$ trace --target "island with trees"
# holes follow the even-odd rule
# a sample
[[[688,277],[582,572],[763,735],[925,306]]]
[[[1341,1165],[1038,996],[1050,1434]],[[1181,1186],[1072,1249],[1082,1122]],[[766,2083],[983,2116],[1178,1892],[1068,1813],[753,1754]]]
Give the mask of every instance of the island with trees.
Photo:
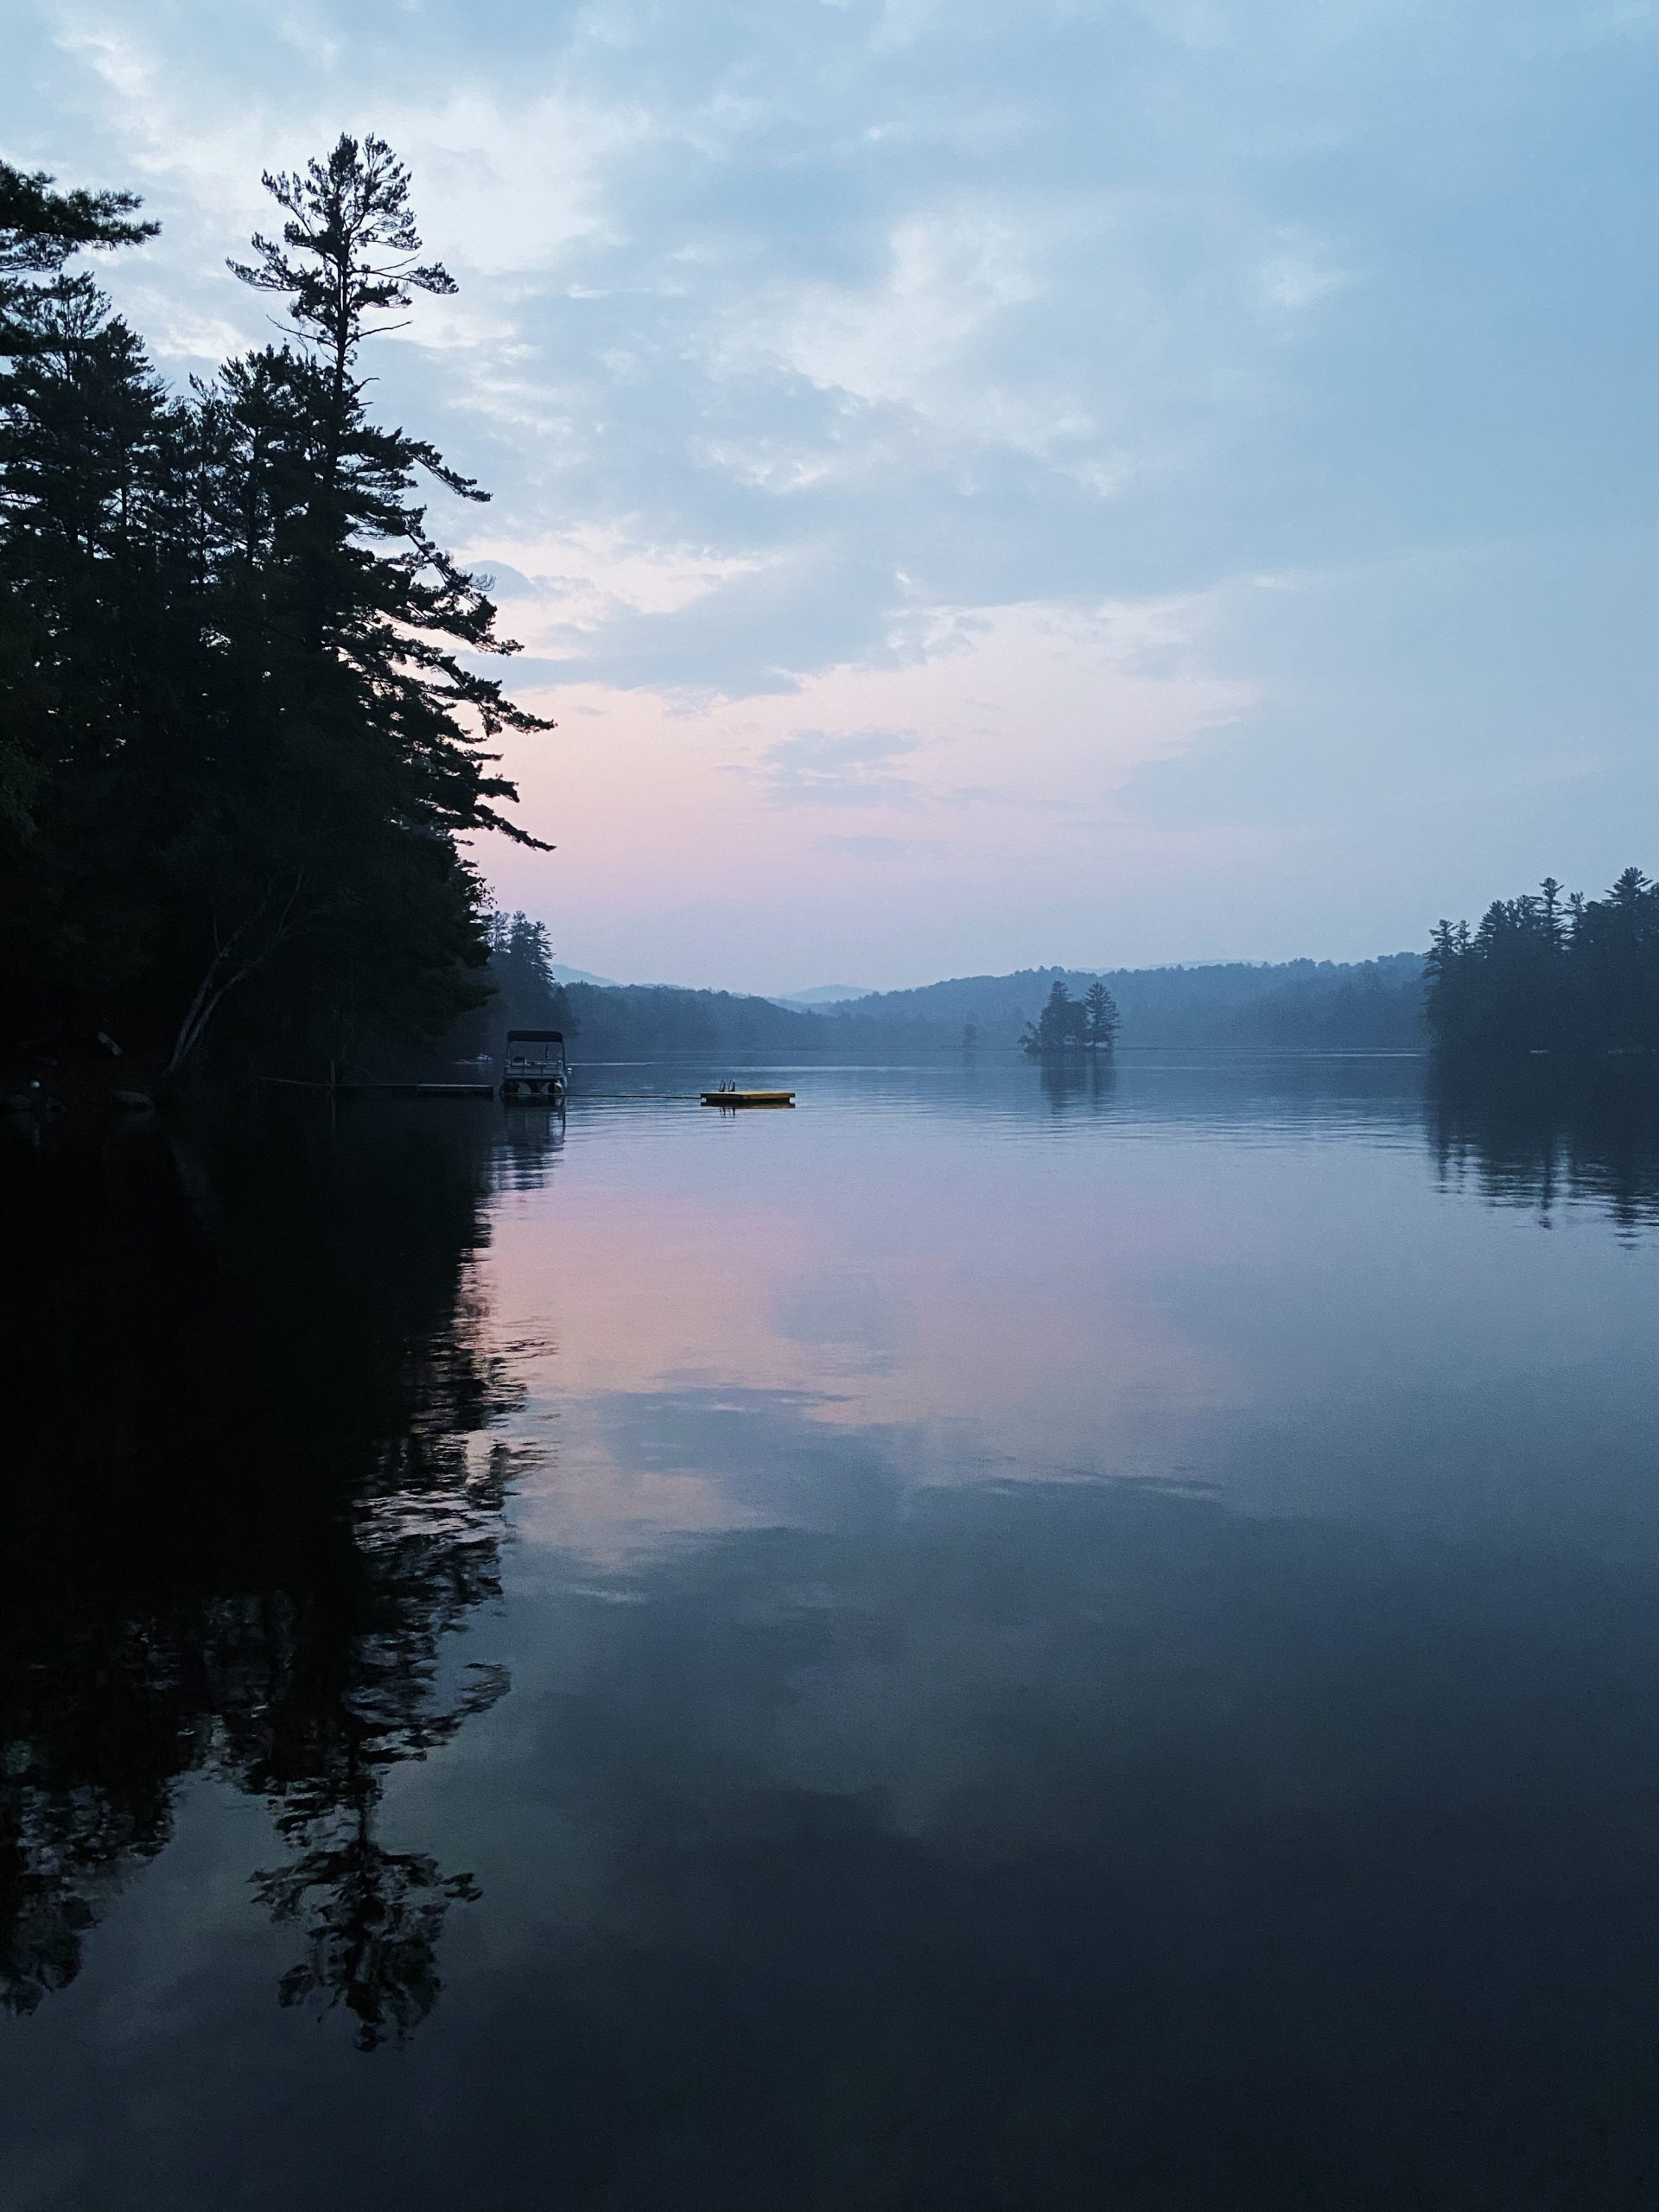
[[[1023,1051],[1033,1057],[1047,1058],[1074,1052],[1109,1052],[1114,1049],[1120,1020],[1117,1005],[1109,988],[1098,976],[1092,980],[1080,998],[1073,998],[1064,976],[1055,977],[1038,1020],[1027,1025],[1020,1040]]]

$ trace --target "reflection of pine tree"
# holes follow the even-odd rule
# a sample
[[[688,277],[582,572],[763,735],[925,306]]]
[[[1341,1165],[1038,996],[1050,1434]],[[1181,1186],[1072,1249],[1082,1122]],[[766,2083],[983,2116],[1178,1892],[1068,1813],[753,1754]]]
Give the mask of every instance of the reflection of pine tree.
[[[454,1703],[442,1711],[431,1707],[425,1676],[398,1672],[396,1643],[382,1638],[368,1659],[364,1684],[351,1695],[336,1769],[287,1792],[279,1802],[276,1827],[295,1854],[286,1865],[253,1876],[257,1894],[278,1923],[304,1924],[307,1950],[278,1986],[284,2006],[317,2000],[326,2009],[342,2003],[358,2022],[358,2048],[371,2050],[390,2036],[401,2037],[424,2019],[440,1992],[435,1949],[449,1904],[480,1895],[471,1873],[444,1874],[429,1854],[387,1849],[374,1833],[383,1777],[387,1769],[446,1738],[470,1715],[486,1710],[508,1686],[500,1669],[474,1667]]]
[[[435,1949],[449,1903],[474,1900],[480,1893],[469,1874],[442,1877],[434,1859],[421,1853],[389,1852],[372,1835],[375,1798],[370,1792],[354,1810],[340,1808],[328,1834],[285,1867],[255,1876],[257,1892],[278,1923],[307,1922],[307,1954],[282,1978],[278,1996],[284,2007],[319,1999],[326,2008],[341,2002],[358,2022],[358,2049],[372,2051],[390,2036],[400,2039],[427,2018],[441,1989]]]
[[[391,1770],[440,1746],[505,1690],[500,1670],[474,1666],[443,1687],[445,1644],[498,1590],[501,1511],[513,1467],[506,1447],[478,1448],[505,1393],[466,1290],[487,1162],[445,1130],[342,1129],[322,1145],[296,1131],[175,1160],[169,1147],[139,1146],[113,1176],[67,1154],[34,1159],[6,1190],[16,1268],[0,1283],[0,1333],[17,1351],[9,1483],[0,1488],[0,1553],[8,1575],[0,1611],[0,2002],[25,2012],[75,1978],[83,1943],[117,1885],[168,1840],[176,1783],[194,1770],[270,1799],[289,1859],[255,1878],[270,1910],[305,1929],[304,1955],[282,1986],[285,2003],[319,1997],[353,2013],[365,2048],[418,2022],[436,1994],[435,1948],[448,1906],[474,1893],[470,1878],[378,1840],[378,1798]]]
[[[385,1775],[447,1742],[468,1718],[487,1710],[507,1689],[505,1669],[474,1662],[448,1700],[437,1693],[441,1641],[498,1591],[498,1516],[505,1499],[506,1455],[498,1449],[483,1476],[474,1478],[456,1440],[410,1437],[389,1450],[357,1512],[346,1618],[314,1624],[311,1641],[291,1652],[290,1695],[276,1701],[270,1759],[249,1766],[244,1781],[272,1796],[278,1832],[295,1856],[285,1866],[255,1873],[256,1892],[278,1921],[305,1925],[306,1954],[282,1980],[281,2002],[343,2004],[359,2022],[358,2045],[366,2050],[417,2025],[436,1999],[436,1943],[450,1903],[479,1895],[470,1873],[445,1874],[428,1854],[385,1848],[374,1832]]]
[[[1575,1079],[1574,1071],[1548,1060],[1489,1065],[1453,1060],[1436,1067],[1429,1094],[1427,1134],[1440,1179],[1446,1188],[1474,1188],[1491,1205],[1531,1210],[1546,1221],[1562,1200],[1592,1205],[1625,1232],[1650,1234],[1659,1224],[1659,1124],[1656,1121],[1650,1076],[1637,1065],[1601,1071],[1592,1084]]]

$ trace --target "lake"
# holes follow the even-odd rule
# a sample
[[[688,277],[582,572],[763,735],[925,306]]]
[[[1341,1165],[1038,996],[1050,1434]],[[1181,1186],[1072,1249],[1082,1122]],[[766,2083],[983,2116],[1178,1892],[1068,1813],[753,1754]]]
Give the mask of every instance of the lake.
[[[412,2212],[1126,2208],[1650,2208],[1659,2195],[1659,1151],[1649,1104],[1436,1093],[1410,1058],[1226,1062],[1127,1052],[1118,1067],[1043,1070],[1002,1054],[880,1068],[588,1067],[566,1121],[486,1104],[370,1104],[71,1137],[4,1133],[6,1466],[0,1489],[0,2202],[10,2212],[390,2207]],[[705,1112],[685,1096],[725,1074],[797,1088],[794,1112]]]

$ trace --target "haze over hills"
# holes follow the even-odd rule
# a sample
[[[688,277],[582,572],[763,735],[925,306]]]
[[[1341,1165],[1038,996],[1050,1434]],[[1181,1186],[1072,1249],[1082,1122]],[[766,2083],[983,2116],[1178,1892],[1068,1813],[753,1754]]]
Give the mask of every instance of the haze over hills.
[[[781,1005],[811,1009],[848,1003],[876,995],[873,987],[860,987],[827,984],[790,994],[777,995],[777,1002]]]
[[[683,1053],[784,1058],[808,1055],[860,1057],[898,1052],[1015,1049],[1058,980],[1077,997],[1097,978],[1106,983],[1121,1009],[1122,1046],[1264,1050],[1418,1050],[1423,1046],[1423,957],[1408,951],[1357,964],[1300,960],[1278,963],[1227,963],[1138,969],[1071,969],[1055,967],[949,979],[906,990],[841,995],[841,987],[820,986],[816,1003],[677,987],[616,984],[556,965],[533,1006],[521,982],[504,976],[493,1021],[498,1027],[556,1018],[570,1029],[580,1058],[590,1060]]]
[[[1421,1044],[1423,956],[1407,951],[1356,964],[1301,959],[1278,963],[1224,963],[1132,969],[1046,968],[949,980],[912,989],[873,994],[857,1002],[856,1020],[885,1026],[916,1024],[976,1030],[976,1041],[989,1045],[1015,1044],[1058,979],[1078,997],[1096,979],[1105,982],[1120,1007],[1122,1043],[1151,1045],[1249,1041],[1279,1046],[1414,1046]]]
[[[550,964],[549,972],[555,982],[563,985],[580,983],[601,988],[616,988],[613,979],[604,977],[576,968],[554,963]]]
[[[811,1010],[846,1004],[874,995],[874,987],[832,984],[813,987],[796,993],[767,995],[770,1002],[788,1008]],[[558,963],[550,963],[549,972],[554,981],[562,985],[581,984],[607,989],[689,988],[656,985],[622,985],[618,980]]]

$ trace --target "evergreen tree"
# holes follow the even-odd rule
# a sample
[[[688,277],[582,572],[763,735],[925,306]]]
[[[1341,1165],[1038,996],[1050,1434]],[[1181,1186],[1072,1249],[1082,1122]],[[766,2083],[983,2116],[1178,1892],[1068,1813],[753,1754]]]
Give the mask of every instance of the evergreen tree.
[[[1084,1045],[1087,1038],[1088,1013],[1085,1002],[1072,999],[1063,976],[1056,976],[1052,983],[1049,996],[1035,1025],[1028,1025],[1021,1041],[1024,1051],[1034,1056],[1051,1054]]]
[[[1096,977],[1085,992],[1083,1001],[1086,1019],[1085,1040],[1091,1049],[1109,1051],[1114,1047],[1120,1019],[1116,1001],[1105,983]]]
[[[66,264],[78,250],[137,244],[156,233],[158,226],[130,219],[139,203],[130,193],[55,192],[47,173],[25,173],[0,160],[0,362],[11,363],[98,320],[87,311],[98,296],[84,281],[65,279]],[[0,907],[0,928],[24,905],[16,877],[16,844],[35,828],[34,805],[48,769],[40,756],[44,721],[53,711],[52,635],[18,591],[30,575],[26,563],[6,559],[0,547],[0,863],[13,878],[11,899]],[[10,442],[22,403],[14,367],[0,381],[0,531],[8,524],[14,495]]]
[[[162,387],[137,337],[87,278],[64,271],[75,246],[128,244],[149,234],[130,194],[54,194],[47,178],[0,175],[0,922],[10,954],[0,990],[3,1033],[81,1040],[112,1030],[168,1073],[213,1050],[231,1068],[261,1059],[313,1069],[381,1035],[434,1036],[486,994],[481,888],[459,841],[486,829],[534,844],[500,810],[515,794],[493,745],[504,731],[546,728],[462,658],[512,652],[487,597],[435,539],[416,490],[422,477],[469,501],[486,496],[423,441],[371,419],[359,353],[389,312],[454,285],[441,266],[421,263],[406,173],[381,141],[342,138],[325,161],[265,181],[287,217],[278,244],[260,236],[238,275],[289,300],[289,333],[179,398]]]
[[[25,173],[0,159],[0,357],[28,350],[32,341],[32,315],[38,294],[57,282],[71,257],[78,251],[135,245],[157,234],[159,225],[130,219],[142,202],[130,192],[54,191],[54,179],[45,172]]]
[[[1511,1055],[1537,1051],[1584,1054],[1650,1052],[1659,1049],[1659,889],[1635,868],[1624,872],[1603,899],[1588,901],[1577,893],[1563,899],[1559,881],[1547,877],[1537,893],[1492,903],[1475,931],[1442,920],[1434,931],[1426,963],[1426,1019],[1437,1046],[1448,1056]]]
[[[209,986],[289,938],[283,1026],[296,1038],[308,1029],[340,1058],[351,1052],[366,1020],[403,1035],[435,1034],[482,992],[467,973],[485,963],[480,887],[455,840],[486,828],[535,845],[493,803],[517,797],[486,747],[502,732],[551,727],[503,696],[500,683],[464,667],[459,655],[516,651],[497,631],[495,607],[432,537],[413,487],[421,474],[469,501],[486,497],[426,442],[371,420],[358,356],[386,311],[454,286],[440,265],[421,264],[405,171],[381,140],[341,137],[325,162],[264,181],[287,216],[280,245],[256,235],[253,263],[231,264],[246,283],[287,296],[296,341],[241,363],[214,397],[241,466],[230,482],[240,527],[226,575],[227,626],[243,645],[245,669],[279,671],[274,770],[297,802],[281,812],[289,834],[261,881],[247,877],[240,931],[216,938]]]
[[[564,989],[553,977],[551,947],[546,925],[519,912],[492,915],[489,926],[490,975],[499,1027],[545,1027],[572,1033],[575,1025]]]
[[[89,280],[73,276],[37,294],[29,309],[29,347],[13,355],[0,392],[0,589],[6,613],[0,639],[0,927],[15,952],[7,976],[13,1012],[35,1027],[62,1009],[95,1026],[110,998],[141,984],[157,957],[155,871],[168,761],[175,760],[194,640],[181,613],[189,559],[181,496],[188,420],[156,378],[137,339]]]

